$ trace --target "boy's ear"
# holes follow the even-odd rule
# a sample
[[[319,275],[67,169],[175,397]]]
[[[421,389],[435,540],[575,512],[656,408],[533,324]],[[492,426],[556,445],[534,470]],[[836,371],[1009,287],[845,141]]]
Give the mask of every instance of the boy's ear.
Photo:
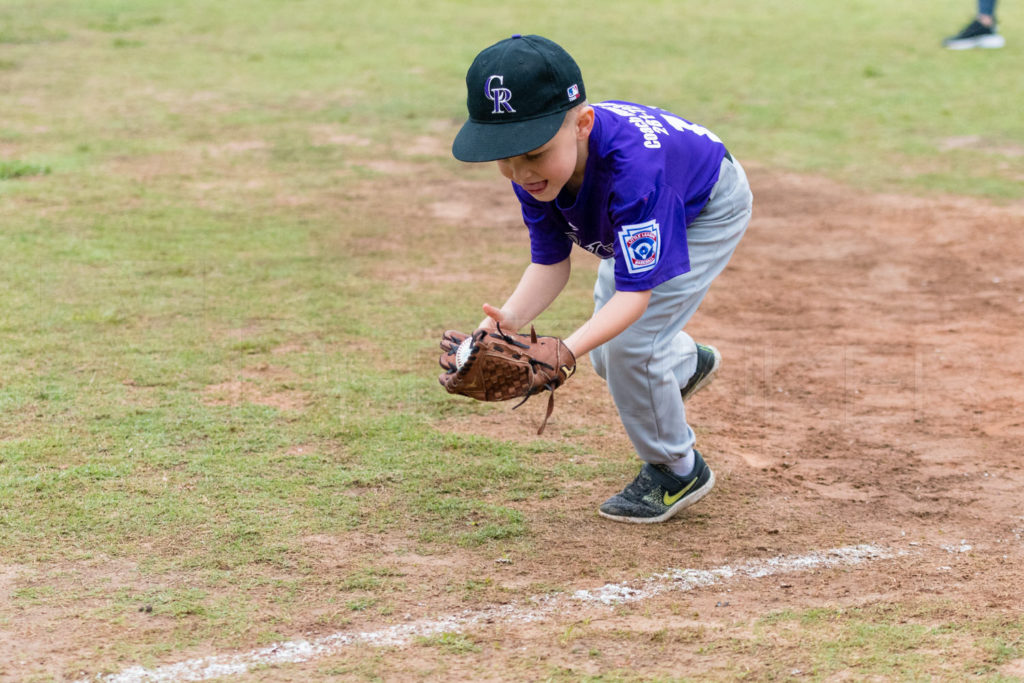
[[[591,106],[587,105],[580,113],[577,117],[576,122],[576,129],[577,139],[583,140],[588,138],[593,128],[595,115],[594,110]]]

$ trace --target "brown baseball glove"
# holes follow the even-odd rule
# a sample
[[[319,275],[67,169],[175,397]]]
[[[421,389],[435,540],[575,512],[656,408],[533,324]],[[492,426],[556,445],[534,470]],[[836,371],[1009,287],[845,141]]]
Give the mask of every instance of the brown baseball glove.
[[[537,434],[542,433],[553,410],[553,392],[574,374],[576,366],[575,356],[560,339],[550,336],[538,337],[532,327],[529,335],[504,333],[499,326],[495,332],[480,328],[470,335],[450,330],[444,333],[440,345],[443,352],[438,361],[444,370],[438,380],[449,393],[460,394],[480,401],[499,401],[521,398],[517,408],[531,396],[545,390],[551,391],[545,417]]]

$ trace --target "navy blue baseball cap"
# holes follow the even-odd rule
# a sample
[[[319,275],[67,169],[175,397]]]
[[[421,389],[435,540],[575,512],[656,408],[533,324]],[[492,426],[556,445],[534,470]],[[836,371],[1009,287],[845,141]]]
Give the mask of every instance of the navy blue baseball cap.
[[[453,142],[452,153],[459,160],[473,162],[491,161],[521,155],[542,146],[552,138],[561,126],[565,112],[583,101],[586,96],[580,69],[571,56],[557,44],[541,36],[516,34],[481,51],[468,70],[466,78],[468,118]]]

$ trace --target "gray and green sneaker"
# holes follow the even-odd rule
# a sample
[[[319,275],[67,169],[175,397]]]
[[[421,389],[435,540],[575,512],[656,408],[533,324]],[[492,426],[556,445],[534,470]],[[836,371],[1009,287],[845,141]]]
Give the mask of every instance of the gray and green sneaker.
[[[709,345],[697,344],[697,368],[685,387],[681,389],[682,398],[685,401],[711,383],[720,366],[722,357],[719,351],[714,347]]]
[[[695,462],[693,473],[685,479],[677,476],[664,465],[645,464],[635,479],[621,492],[604,502],[599,509],[600,515],[616,521],[634,523],[656,523],[666,521],[681,510],[699,501],[711,491],[715,482],[715,476],[698,451],[694,450]]]

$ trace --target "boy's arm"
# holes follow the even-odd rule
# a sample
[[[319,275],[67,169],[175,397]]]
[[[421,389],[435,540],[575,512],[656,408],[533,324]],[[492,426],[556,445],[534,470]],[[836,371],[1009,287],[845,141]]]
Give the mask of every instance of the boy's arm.
[[[639,319],[645,312],[652,292],[648,291],[616,291],[609,301],[585,323],[564,341],[572,353],[578,358],[615,337]]]
[[[526,268],[520,281],[513,293],[500,309],[486,303],[482,306],[487,317],[479,324],[478,328],[494,329],[497,322],[501,324],[503,330],[510,333],[515,332],[533,320],[549,306],[567,284],[571,270],[570,258],[566,258],[561,262],[550,265],[532,263]]]

